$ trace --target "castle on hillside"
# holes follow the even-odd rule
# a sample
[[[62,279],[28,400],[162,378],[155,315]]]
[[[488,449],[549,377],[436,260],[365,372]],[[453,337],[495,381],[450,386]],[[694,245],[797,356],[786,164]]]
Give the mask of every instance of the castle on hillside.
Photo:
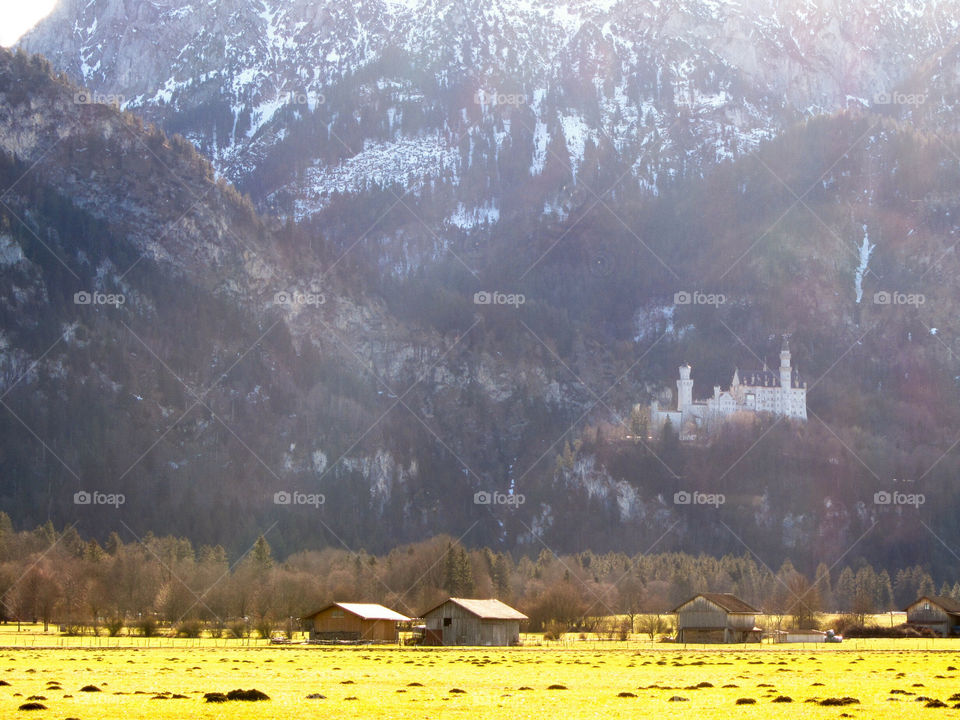
[[[710,432],[710,426],[720,421],[745,413],[766,413],[806,421],[806,383],[800,379],[798,371],[791,367],[791,355],[786,337],[780,352],[780,372],[769,370],[765,363],[763,369],[740,377],[739,370],[735,368],[729,389],[722,392],[720,386],[714,386],[713,397],[695,402],[692,397],[693,383],[690,364],[680,365],[677,386],[677,410],[661,410],[656,400],[650,405],[650,418],[652,429],[659,431],[668,420],[678,432],[681,440],[694,440]]]

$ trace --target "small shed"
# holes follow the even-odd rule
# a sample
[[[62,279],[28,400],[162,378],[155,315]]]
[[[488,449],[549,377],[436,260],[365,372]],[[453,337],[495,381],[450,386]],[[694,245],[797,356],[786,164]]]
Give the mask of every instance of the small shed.
[[[930,628],[943,637],[960,634],[960,603],[948,596],[922,596],[906,608],[907,624]]]
[[[424,645],[456,645],[501,646],[516,645],[519,641],[519,631],[520,623],[527,620],[527,616],[496,599],[480,599],[450,598],[423,614],[425,629]]]
[[[676,641],[686,643],[744,643],[761,642],[762,630],[754,624],[759,611],[734,595],[727,593],[701,593],[683,603],[673,611],[677,618],[677,630]]]
[[[794,629],[790,630],[779,630],[775,632],[774,638],[776,643],[822,643],[826,642],[827,633],[823,631],[812,629]]]
[[[410,622],[408,617],[376,603],[354,603],[336,602],[302,618],[311,641],[340,641],[397,643],[398,638],[397,622]]]

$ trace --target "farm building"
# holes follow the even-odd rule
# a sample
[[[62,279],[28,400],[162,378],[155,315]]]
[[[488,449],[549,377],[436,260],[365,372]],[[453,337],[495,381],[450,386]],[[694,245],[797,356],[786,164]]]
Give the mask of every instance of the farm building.
[[[960,634],[960,603],[950,597],[944,596],[923,596],[910,605],[906,609],[908,624],[930,628],[942,636]]]
[[[701,593],[680,605],[673,611],[677,618],[677,642],[690,643],[744,643],[761,641],[762,631],[754,624],[759,611],[730,593]]]
[[[341,640],[397,643],[397,622],[409,622],[410,618],[378,604],[370,603],[333,603],[301,619],[309,633],[309,640],[314,641],[334,641]]]
[[[459,645],[502,646],[513,645],[519,642],[519,624],[529,618],[523,614],[496,599],[476,599],[450,598],[422,615],[425,624],[424,645]]]
[[[822,643],[826,642],[827,633],[823,631],[811,629],[796,629],[792,630],[781,630],[775,631],[774,638],[776,643]]]

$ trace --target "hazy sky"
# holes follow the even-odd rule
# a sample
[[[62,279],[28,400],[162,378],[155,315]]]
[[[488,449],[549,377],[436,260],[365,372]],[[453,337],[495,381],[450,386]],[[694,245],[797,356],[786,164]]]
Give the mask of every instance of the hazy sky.
[[[56,4],[56,0],[0,0],[0,46],[8,47],[17,41],[21,35],[31,28],[34,24],[51,11]]]

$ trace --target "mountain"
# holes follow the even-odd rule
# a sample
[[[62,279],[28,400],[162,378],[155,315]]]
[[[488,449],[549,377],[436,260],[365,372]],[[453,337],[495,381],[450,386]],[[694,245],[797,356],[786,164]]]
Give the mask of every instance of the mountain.
[[[487,238],[493,226],[531,220],[530,207],[543,207],[542,219],[567,218],[579,203],[610,190],[607,202],[638,193],[655,194],[679,178],[700,175],[713,164],[754,152],[759,143],[803,119],[852,107],[869,108],[896,92],[924,94],[926,87],[916,72],[954,40],[958,27],[956,2],[886,3],[751,0],[742,3],[686,2],[516,2],[511,0],[333,3],[239,0],[205,5],[186,1],[122,3],[67,0],[21,42],[26,50],[42,53],[90,92],[122,97],[122,106],[191,141],[264,212],[300,219],[318,217],[332,239],[346,245],[357,239],[351,227],[338,232],[339,197],[388,190],[412,206],[411,218],[376,230],[371,240],[396,247],[386,272],[403,272],[426,261],[462,234]]]
[[[329,543],[377,550],[440,532],[515,552],[671,549],[715,553],[762,547],[771,564],[801,548],[829,562],[871,532],[857,552],[877,563],[950,562],[941,548],[959,540],[950,518],[959,434],[955,246],[960,183],[951,86],[956,4],[786,3],[463,3],[323,5],[312,3],[109,3],[64,3],[22,43],[49,58],[62,77],[35,57],[3,55],[0,149],[5,152],[4,193],[4,471],[0,497],[18,524],[79,521],[87,532],[109,533],[121,519],[137,532],[172,532],[241,550],[266,528],[278,553]],[[644,422],[641,407],[673,385],[680,362],[693,363],[697,397],[776,356],[784,332],[809,387],[810,423],[733,425],[707,446],[682,445],[673,436],[623,440]],[[77,513],[72,493],[87,488],[126,493],[124,508]],[[875,504],[874,495],[903,486],[926,495],[922,513]],[[683,490],[723,493],[728,503],[718,509],[677,507],[672,495]],[[326,496],[321,508],[277,506],[272,494],[292,490]],[[76,306],[73,293],[98,291],[131,299],[119,306]],[[722,294],[718,306],[677,304],[676,292]],[[475,504],[475,493],[496,493],[507,503]]]

